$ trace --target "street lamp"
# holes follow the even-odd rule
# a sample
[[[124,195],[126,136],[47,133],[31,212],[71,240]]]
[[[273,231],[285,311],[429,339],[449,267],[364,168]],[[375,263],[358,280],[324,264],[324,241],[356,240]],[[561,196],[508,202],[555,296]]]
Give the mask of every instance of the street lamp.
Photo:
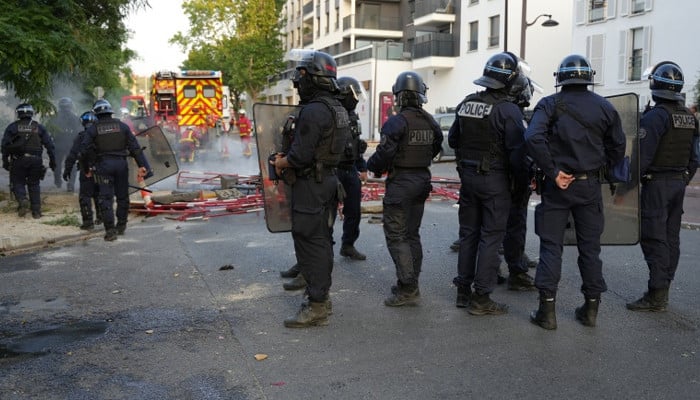
[[[556,26],[560,23],[552,19],[552,14],[541,14],[536,17],[532,22],[528,23],[526,19],[527,0],[523,0],[522,4],[521,27],[520,59],[525,59],[526,29],[530,26],[534,25],[541,17],[547,17],[548,19],[541,24],[544,27],[551,27]]]

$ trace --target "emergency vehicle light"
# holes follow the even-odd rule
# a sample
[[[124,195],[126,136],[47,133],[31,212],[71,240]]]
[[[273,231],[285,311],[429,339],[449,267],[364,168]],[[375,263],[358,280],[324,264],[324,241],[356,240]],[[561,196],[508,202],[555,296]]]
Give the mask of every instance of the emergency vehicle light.
[[[183,70],[182,73],[183,76],[215,76],[217,72],[218,71],[208,70]]]

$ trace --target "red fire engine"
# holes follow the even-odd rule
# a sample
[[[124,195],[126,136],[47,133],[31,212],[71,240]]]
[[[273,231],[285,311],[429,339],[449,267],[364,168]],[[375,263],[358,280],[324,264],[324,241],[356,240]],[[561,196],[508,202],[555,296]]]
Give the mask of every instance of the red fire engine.
[[[191,128],[198,132],[203,148],[213,142],[223,114],[222,75],[220,71],[206,70],[184,70],[180,72],[162,71],[154,74],[152,78],[151,103],[152,114],[155,121],[164,130],[179,137],[187,128]]]

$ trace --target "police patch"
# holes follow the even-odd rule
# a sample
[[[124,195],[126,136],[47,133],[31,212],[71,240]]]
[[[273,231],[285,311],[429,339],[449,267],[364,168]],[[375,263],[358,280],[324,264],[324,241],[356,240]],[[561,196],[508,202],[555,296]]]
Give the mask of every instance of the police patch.
[[[483,118],[487,117],[492,109],[492,104],[471,101],[463,103],[457,113],[458,117],[477,118]]]
[[[102,134],[106,134],[119,132],[120,131],[120,127],[118,122],[101,122],[97,124],[97,133],[101,135]]]
[[[645,138],[647,136],[647,132],[646,132],[645,128],[640,128],[638,132],[638,136],[640,140]]]
[[[685,129],[695,129],[695,119],[693,115],[685,114],[672,114],[671,117],[674,128]]]
[[[432,144],[433,140],[433,132],[430,130],[409,130],[408,144],[409,146],[420,145],[428,145]]]
[[[19,123],[21,124],[17,124],[17,128],[18,132],[23,133],[28,133],[33,132],[34,129],[32,124],[31,123],[27,124],[23,123]]]

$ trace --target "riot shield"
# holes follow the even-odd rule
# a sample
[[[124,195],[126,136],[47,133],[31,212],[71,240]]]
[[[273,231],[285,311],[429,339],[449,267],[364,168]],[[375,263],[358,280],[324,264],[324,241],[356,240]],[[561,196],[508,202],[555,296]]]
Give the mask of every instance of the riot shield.
[[[266,224],[269,231],[273,233],[291,231],[291,188],[281,179],[276,180],[270,178],[269,158],[271,154],[283,151],[283,146],[285,127],[292,125],[288,122],[297,117],[301,106],[295,106],[274,104],[254,103],[253,108],[253,115],[255,123],[255,136],[263,187],[263,196]]]
[[[160,181],[176,174],[179,170],[175,155],[173,152],[167,139],[159,126],[153,126],[138,133],[136,137],[155,175],[145,180],[144,184],[139,183],[137,177],[138,167],[134,159],[130,157],[129,176],[130,194],[136,192],[143,185],[149,185]]]
[[[626,149],[626,155],[631,159],[630,166],[632,181],[627,184],[622,183],[612,184],[606,182],[602,183],[605,221],[604,231],[601,237],[601,245],[636,245],[640,239],[640,210],[639,206],[640,198],[639,175],[639,143],[638,134],[639,112],[638,96],[634,93],[628,93],[606,97],[612,104],[618,112],[621,119],[623,130],[627,138]],[[572,245],[576,244],[575,228],[573,219],[570,215],[564,239],[564,245]]]

